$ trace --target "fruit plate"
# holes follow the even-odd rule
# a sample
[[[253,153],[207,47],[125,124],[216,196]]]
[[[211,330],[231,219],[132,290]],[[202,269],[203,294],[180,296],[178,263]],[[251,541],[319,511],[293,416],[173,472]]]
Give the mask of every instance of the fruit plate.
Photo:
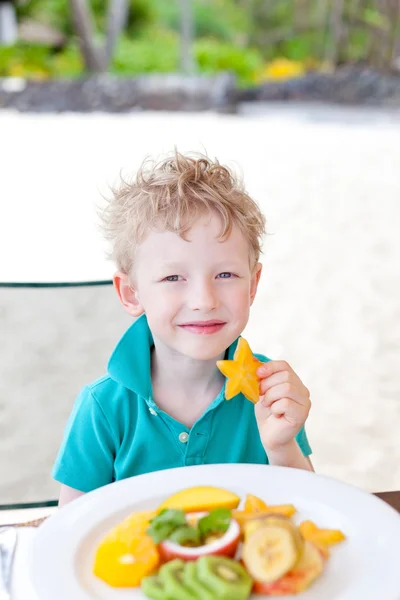
[[[244,498],[249,493],[260,497],[268,504],[294,504],[298,511],[294,518],[296,523],[309,519],[321,527],[341,530],[346,536],[346,541],[333,548],[323,574],[308,590],[298,595],[284,597],[305,600],[400,600],[399,558],[400,554],[400,517],[394,510],[379,499],[356,488],[321,475],[296,469],[258,465],[228,464],[193,466],[155,472],[116,482],[85,495],[64,507],[41,526],[31,547],[28,576],[33,589],[41,600],[144,600],[145,596],[139,588],[113,589],[91,574],[96,546],[107,531],[132,512],[156,509],[164,499],[181,489],[199,485],[210,485],[225,488]],[[255,599],[261,600],[264,596],[256,595]]]

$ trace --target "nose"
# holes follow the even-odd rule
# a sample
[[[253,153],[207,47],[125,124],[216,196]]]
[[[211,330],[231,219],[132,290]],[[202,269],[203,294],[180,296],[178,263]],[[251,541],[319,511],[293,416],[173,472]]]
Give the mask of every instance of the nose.
[[[202,280],[203,281],[194,282],[190,287],[188,297],[188,304],[190,309],[207,313],[211,312],[217,308],[219,304],[219,301],[217,291],[214,286],[212,281],[208,281]]]

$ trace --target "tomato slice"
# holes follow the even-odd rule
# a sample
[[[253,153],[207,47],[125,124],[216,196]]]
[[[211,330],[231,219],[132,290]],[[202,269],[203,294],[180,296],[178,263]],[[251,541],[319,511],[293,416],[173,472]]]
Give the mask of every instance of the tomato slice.
[[[197,559],[202,556],[209,555],[218,555],[232,558],[235,556],[240,539],[240,529],[239,525],[235,519],[231,519],[229,527],[223,536],[205,545],[197,547],[188,547],[182,546],[170,540],[165,540],[159,544],[158,549],[162,560],[165,562],[178,558],[187,561],[192,561]],[[193,513],[187,515],[188,521],[199,519],[207,513]]]

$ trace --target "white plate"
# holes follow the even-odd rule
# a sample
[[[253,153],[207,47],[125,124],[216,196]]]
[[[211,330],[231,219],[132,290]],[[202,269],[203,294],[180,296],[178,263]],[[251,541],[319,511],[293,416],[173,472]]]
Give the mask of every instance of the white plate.
[[[257,465],[204,465],[154,472],[108,485],[82,497],[63,508],[40,527],[32,547],[29,578],[40,600],[143,600],[144,596],[139,589],[112,589],[92,575],[91,569],[96,545],[107,530],[133,511],[156,508],[164,498],[180,489],[197,485],[214,485],[229,489],[243,498],[248,492],[261,497],[269,504],[292,503],[297,507],[297,522],[309,518],[321,527],[337,528],[343,531],[348,539],[333,549],[324,574],[302,595],[286,597],[307,600],[400,600],[399,558],[400,554],[400,517],[395,511],[378,498],[332,479],[301,470]]]

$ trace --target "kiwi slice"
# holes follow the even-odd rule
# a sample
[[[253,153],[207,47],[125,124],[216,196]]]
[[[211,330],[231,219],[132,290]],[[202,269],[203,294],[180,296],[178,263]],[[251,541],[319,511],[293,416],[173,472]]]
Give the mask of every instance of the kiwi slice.
[[[194,598],[196,593],[199,600],[216,600],[216,595],[199,580],[197,573],[196,561],[187,561],[184,568],[183,580],[184,584],[194,595]]]
[[[217,600],[247,600],[250,595],[252,587],[252,579],[242,565],[232,559],[220,556],[213,556],[209,555],[198,558],[196,565],[197,575],[201,583],[211,590]]]
[[[156,600],[172,600],[172,598],[168,597],[166,592],[165,587],[161,579],[158,575],[154,575],[143,578],[141,582],[141,588],[144,594],[149,598]]]
[[[174,560],[169,562],[162,566],[159,572],[159,576],[161,579],[164,586],[167,598],[175,600],[199,600],[197,593],[194,593],[185,586],[183,582],[184,578],[184,572],[185,562],[179,559]]]

